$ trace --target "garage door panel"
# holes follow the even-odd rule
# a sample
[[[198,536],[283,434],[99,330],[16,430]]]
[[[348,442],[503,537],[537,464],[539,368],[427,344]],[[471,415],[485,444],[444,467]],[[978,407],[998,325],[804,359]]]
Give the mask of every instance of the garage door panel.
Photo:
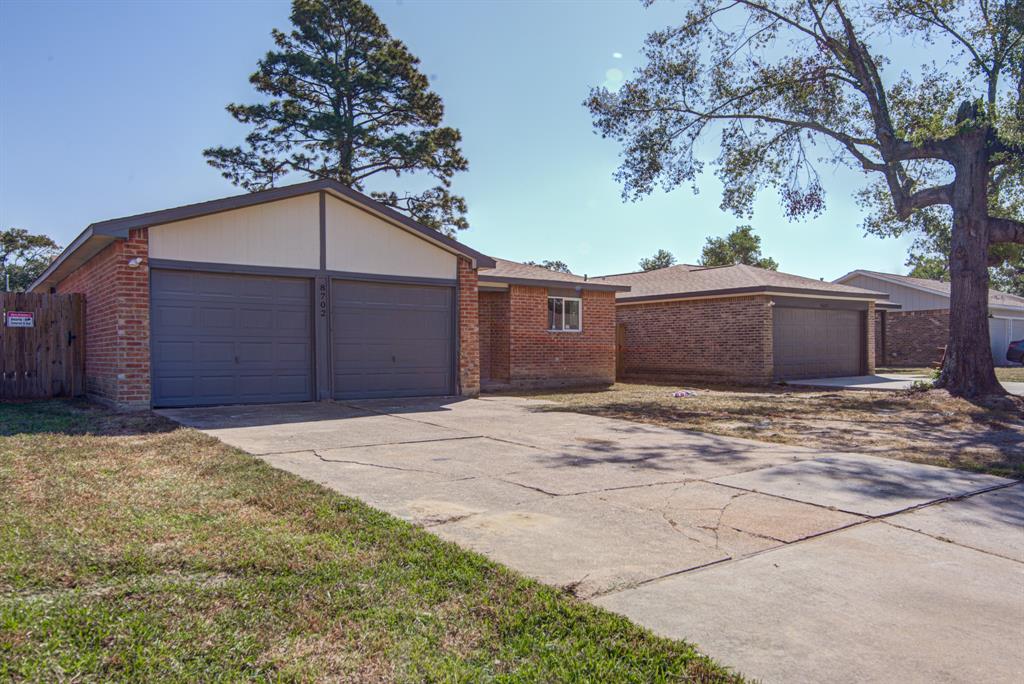
[[[349,393],[357,394],[363,397],[382,397],[423,396],[419,387],[424,385],[431,386],[445,386],[448,381],[447,372],[437,371],[428,373],[421,370],[414,370],[409,372],[397,373],[377,373],[367,372],[338,375],[338,379],[343,379]]]
[[[332,283],[332,359],[334,370],[334,396],[338,399],[385,396],[423,396],[447,394],[452,391],[453,337],[453,291],[450,287],[395,284],[337,280]]]
[[[422,362],[422,358],[426,353],[440,356],[447,353],[447,347],[440,347],[436,351],[428,350],[419,350],[414,353],[404,354],[400,352],[383,351],[375,349],[363,349],[352,347],[337,350],[336,365],[343,367],[339,372],[367,371],[400,373],[405,372],[419,372],[434,371],[445,373],[449,371],[449,364]]]
[[[334,317],[332,323],[339,339],[370,340],[400,339],[404,337],[415,340],[428,339],[448,340],[451,336],[451,323],[448,311],[432,310],[430,311],[367,311],[345,312]]]
[[[154,269],[151,274],[153,374],[153,402],[155,406],[182,406],[311,400],[313,396],[312,309],[312,282],[308,279],[177,271]]]
[[[773,310],[773,337],[774,371],[776,378],[791,379],[860,375],[862,371],[862,361],[865,342],[862,324],[862,312],[854,310],[797,308],[776,306]]]

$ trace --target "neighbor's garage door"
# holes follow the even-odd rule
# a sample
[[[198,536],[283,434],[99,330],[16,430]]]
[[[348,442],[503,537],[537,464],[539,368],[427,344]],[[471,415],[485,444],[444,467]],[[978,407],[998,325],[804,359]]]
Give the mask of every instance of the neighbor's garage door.
[[[305,401],[313,399],[312,308],[312,282],[307,279],[237,275],[156,269],[151,272],[152,395],[154,407]]]
[[[332,316],[331,325],[334,380],[334,397],[338,399],[356,398],[443,395],[452,393],[454,336],[453,319],[454,290],[450,287],[411,285],[335,280],[332,284]]]
[[[861,374],[865,340],[862,325],[863,312],[852,310],[835,310],[800,308],[776,306],[773,310],[773,341],[775,378],[782,379],[853,376]]]

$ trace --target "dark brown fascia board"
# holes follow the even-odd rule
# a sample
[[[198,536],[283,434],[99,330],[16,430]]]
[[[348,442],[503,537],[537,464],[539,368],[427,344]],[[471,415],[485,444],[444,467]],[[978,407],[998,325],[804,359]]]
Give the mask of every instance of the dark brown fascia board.
[[[132,229],[149,227],[290,198],[321,191],[328,191],[342,196],[434,242],[439,243],[452,251],[473,259],[480,268],[494,268],[496,264],[493,259],[437,231],[427,227],[359,192],[351,189],[332,179],[318,179],[297,184],[167,209],[93,223],[89,227],[95,234],[126,238]]]
[[[860,294],[790,287],[768,286],[752,286],[748,287],[658,294],[621,297],[616,298],[616,303],[633,303],[652,302],[669,299],[671,300],[697,298],[724,295],[737,295],[767,293],[794,294],[862,300],[879,300],[890,296],[883,293]]]
[[[87,228],[72,241],[46,268],[29,287],[27,291],[32,292],[43,285],[73,256],[84,246],[91,242],[97,242],[97,247],[89,256],[93,256],[116,239],[112,237],[103,235],[96,235],[91,228]]]
[[[629,292],[630,286],[603,283],[596,283],[592,281],[573,281],[537,279],[517,277],[508,277],[480,274],[478,278],[479,282],[503,283],[513,285],[520,285],[542,287],[567,288],[575,288],[583,290],[621,292]]]

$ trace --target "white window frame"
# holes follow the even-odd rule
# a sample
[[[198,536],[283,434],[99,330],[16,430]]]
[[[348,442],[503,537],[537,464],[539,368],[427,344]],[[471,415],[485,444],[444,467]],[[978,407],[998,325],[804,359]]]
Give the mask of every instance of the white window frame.
[[[550,300],[562,300],[563,304],[562,309],[562,328],[548,328],[548,332],[567,333],[581,333],[583,329],[583,301],[581,297],[569,297],[554,295],[547,296],[548,309],[550,309]],[[565,301],[578,302],[579,314],[578,328],[565,328]]]

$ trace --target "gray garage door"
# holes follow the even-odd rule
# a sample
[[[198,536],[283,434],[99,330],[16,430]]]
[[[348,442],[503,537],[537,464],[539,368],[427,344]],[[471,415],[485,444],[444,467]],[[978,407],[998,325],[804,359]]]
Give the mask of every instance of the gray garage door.
[[[184,406],[301,401],[313,399],[313,380],[311,280],[305,279],[236,275],[168,270],[151,271],[152,393],[154,406]]]
[[[331,325],[335,399],[354,398],[443,395],[452,393],[453,377],[453,288],[335,280],[332,284],[332,318]]]
[[[773,310],[773,340],[775,377],[781,379],[853,376],[861,374],[865,337],[862,331],[862,312],[851,310],[832,310],[795,308],[776,306]]]

